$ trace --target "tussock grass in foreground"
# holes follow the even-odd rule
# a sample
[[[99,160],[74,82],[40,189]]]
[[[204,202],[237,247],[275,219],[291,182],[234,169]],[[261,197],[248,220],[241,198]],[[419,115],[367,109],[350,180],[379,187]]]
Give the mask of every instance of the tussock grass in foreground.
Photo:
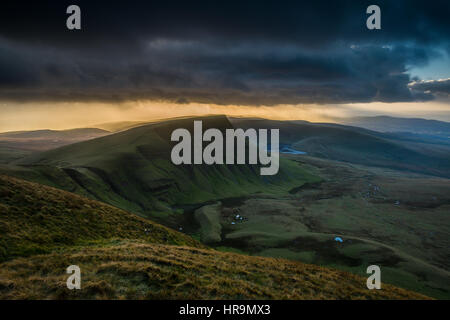
[[[424,299],[427,297],[406,290],[383,284],[382,290],[367,290],[366,279],[349,273],[281,259],[254,257],[195,248],[134,242],[126,242],[109,246],[96,247],[17,259],[1,264],[0,271],[0,298],[5,299],[198,299]],[[75,263],[81,267],[81,289],[71,291],[66,288],[66,280],[65,267]]]

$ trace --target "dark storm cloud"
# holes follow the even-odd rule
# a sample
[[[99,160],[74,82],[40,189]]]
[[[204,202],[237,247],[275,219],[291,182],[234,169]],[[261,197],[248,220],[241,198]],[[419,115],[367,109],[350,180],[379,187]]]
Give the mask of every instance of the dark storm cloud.
[[[426,92],[432,94],[440,95],[448,97],[450,97],[450,79],[441,79],[437,80],[417,81],[412,82],[409,86],[412,90],[422,92]]]
[[[426,64],[435,53],[436,48],[449,48],[450,25],[447,14],[450,10],[448,1],[435,1],[431,4],[421,1],[377,1],[382,9],[382,30],[370,31],[365,27],[365,10],[370,3],[350,1],[317,2],[305,4],[300,2],[242,1],[237,3],[208,1],[158,2],[146,1],[132,2],[115,1],[65,2],[35,1],[20,8],[15,4],[4,4],[0,16],[0,98],[13,100],[112,101],[143,99],[162,99],[179,103],[198,102],[233,104],[270,105],[284,103],[327,103],[383,101],[387,102],[425,100],[431,99],[433,91],[409,87],[410,79],[407,68]],[[75,3],[81,6],[82,14],[82,31],[69,31],[65,27],[67,5]]]

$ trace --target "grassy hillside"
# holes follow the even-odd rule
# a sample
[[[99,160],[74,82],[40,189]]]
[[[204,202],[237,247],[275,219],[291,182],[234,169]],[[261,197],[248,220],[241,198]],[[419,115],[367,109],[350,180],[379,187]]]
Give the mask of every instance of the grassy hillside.
[[[0,164],[6,164],[14,161],[29,155],[33,153],[33,151],[27,150],[18,149],[8,144],[2,144],[0,141]]]
[[[367,290],[364,277],[360,277],[343,272],[281,259],[253,257],[204,249],[202,245],[189,237],[116,208],[63,191],[5,176],[0,176],[0,219],[2,260],[7,260],[0,263],[0,299],[115,299],[119,298],[140,299],[424,299],[424,296],[388,285],[383,285],[382,290]],[[82,290],[69,291],[65,285],[67,275],[64,270],[71,264],[79,265],[82,273]]]
[[[32,299],[44,298],[57,299],[426,299],[425,296],[384,284],[381,290],[368,290],[365,285],[366,279],[345,272],[279,259],[246,256],[188,247],[148,244],[140,242],[123,241],[115,244],[87,248],[17,259],[0,265],[0,299]],[[69,291],[65,285],[66,278],[65,267],[75,263],[80,267],[82,273],[81,290]]]
[[[9,259],[19,256],[26,256],[39,253],[45,253],[60,247],[85,245],[89,243],[96,243],[117,238],[124,239],[139,239],[154,243],[180,244],[201,247],[202,245],[191,238],[150,221],[103,203],[87,199],[71,193],[37,184],[0,175],[0,261]]]
[[[260,176],[258,166],[242,165],[173,165],[170,159],[170,152],[174,144],[170,140],[171,132],[177,128],[186,128],[193,131],[193,118],[173,120],[142,126],[97,139],[74,144],[28,157],[18,162],[16,166],[0,167],[1,172],[49,185],[109,203],[121,208],[176,226],[180,218],[175,207],[229,197],[260,192],[274,194],[286,193],[290,188],[310,182],[319,180],[300,165],[285,159],[281,160],[279,173],[275,176]],[[202,117],[204,130],[213,127],[223,130],[233,127],[225,116]]]

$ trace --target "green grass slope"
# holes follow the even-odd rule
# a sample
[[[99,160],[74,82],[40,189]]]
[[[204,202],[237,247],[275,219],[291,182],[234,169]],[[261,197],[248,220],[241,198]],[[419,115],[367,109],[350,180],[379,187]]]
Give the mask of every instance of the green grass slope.
[[[0,261],[16,257],[49,252],[56,248],[102,242],[117,238],[122,239],[138,239],[154,243],[178,244],[203,247],[202,245],[186,235],[174,231],[145,219],[106,204],[88,199],[68,192],[6,176],[0,175]]]

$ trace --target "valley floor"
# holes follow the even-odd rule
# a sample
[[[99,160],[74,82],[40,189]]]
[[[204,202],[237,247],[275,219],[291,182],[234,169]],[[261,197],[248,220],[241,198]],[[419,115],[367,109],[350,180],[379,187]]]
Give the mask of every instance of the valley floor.
[[[298,161],[311,172],[323,178],[323,182],[303,184],[284,196],[276,196],[261,194],[245,197],[226,199],[214,204],[209,204],[197,210],[194,215],[200,229],[193,235],[220,250],[245,253],[251,255],[283,258],[336,268],[365,276],[367,266],[374,264],[379,265],[382,271],[382,281],[438,298],[450,298],[450,181],[446,179],[385,169],[373,168],[304,156],[288,156]],[[342,243],[334,240],[337,236],[343,239]]]

